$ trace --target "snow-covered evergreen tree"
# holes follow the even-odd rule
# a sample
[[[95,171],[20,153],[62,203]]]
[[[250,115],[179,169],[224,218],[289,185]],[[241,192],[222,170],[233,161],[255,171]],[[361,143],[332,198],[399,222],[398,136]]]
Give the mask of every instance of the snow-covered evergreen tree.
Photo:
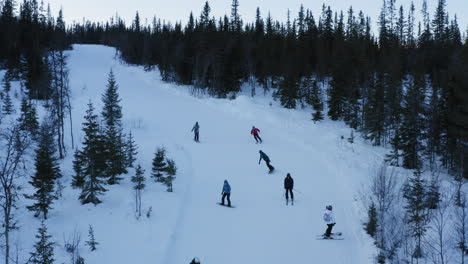
[[[47,228],[43,222],[42,222],[37,234],[36,237],[38,240],[34,246],[34,252],[30,253],[31,257],[28,263],[39,264],[50,264],[54,263],[54,243],[50,241],[51,236],[47,232]]]
[[[41,131],[39,141],[39,146],[36,151],[35,164],[35,174],[29,182],[35,189],[35,193],[32,195],[26,195],[27,198],[33,200],[34,204],[27,206],[28,210],[35,212],[35,216],[38,217],[41,213],[45,219],[47,219],[47,215],[52,206],[53,201],[57,199],[54,192],[55,181],[61,176],[60,167],[59,167],[55,153],[55,146],[53,137],[51,132],[51,128],[46,124],[41,125]]]
[[[138,154],[138,147],[135,142],[131,131],[130,130],[126,143],[126,166],[129,167],[133,167],[133,163],[134,163],[136,159],[136,155]]]
[[[83,174],[84,182],[82,188],[82,192],[79,198],[83,204],[92,203],[96,205],[102,202],[99,198],[106,190],[103,186],[105,183],[107,169],[106,160],[106,146],[105,148],[106,141],[100,130],[97,120],[97,115],[94,114],[94,108],[91,102],[89,103],[85,118],[86,119],[83,129],[85,136],[83,144],[83,149],[78,157],[83,160],[77,161],[82,163]]]
[[[166,156],[165,152],[166,152],[164,148],[158,148],[152,163],[152,172],[151,177],[157,182],[159,182],[163,181],[162,177],[164,172],[166,172],[167,168],[167,164],[165,160]]]
[[[88,246],[91,251],[94,251],[98,248],[96,247],[100,244],[96,241],[94,234],[94,231],[92,226],[90,225],[89,224],[88,237],[89,240],[84,243]]]
[[[122,130],[122,125],[121,121],[122,117],[122,108],[119,104],[121,100],[120,100],[117,89],[118,88],[113,71],[111,70],[109,74],[107,88],[102,98],[104,105],[102,112],[103,121],[105,125],[104,132],[106,143],[107,162],[108,170],[107,172],[109,176],[108,183],[111,184],[118,184],[122,178],[119,175],[126,173],[125,147]]]

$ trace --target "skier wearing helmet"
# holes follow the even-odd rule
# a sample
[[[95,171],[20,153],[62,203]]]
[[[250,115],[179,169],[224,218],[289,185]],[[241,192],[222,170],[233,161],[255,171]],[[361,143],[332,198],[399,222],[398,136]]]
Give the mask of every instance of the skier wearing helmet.
[[[323,217],[324,220],[327,225],[327,227],[326,231],[324,235],[324,239],[332,239],[331,235],[333,226],[336,224],[335,221],[334,215],[332,211],[332,207],[333,206],[329,205],[327,207],[326,205],[326,210]]]

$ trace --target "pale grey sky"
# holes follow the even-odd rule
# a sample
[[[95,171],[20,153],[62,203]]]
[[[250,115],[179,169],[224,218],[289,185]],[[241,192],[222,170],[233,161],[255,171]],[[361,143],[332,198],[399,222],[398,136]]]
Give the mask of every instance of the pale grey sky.
[[[174,22],[179,21],[186,22],[190,11],[193,11],[194,15],[198,17],[204,4],[205,0],[134,0],[130,1],[118,0],[43,0],[50,3],[55,15],[62,6],[64,10],[64,15],[67,22],[77,21],[81,22],[83,17],[93,21],[103,21],[107,20],[112,16],[117,13],[129,23],[134,17],[137,10],[144,23],[146,17],[150,21],[155,14],[158,18]],[[266,17],[269,11],[274,18],[282,21],[286,20],[287,9],[290,8],[292,17],[296,17],[301,3],[304,7],[312,10],[315,18],[319,16],[322,4],[330,5],[335,10],[341,10],[346,11],[352,4],[354,11],[361,10],[372,18],[374,29],[382,4],[382,0],[239,0],[240,4],[240,13],[244,21],[252,22],[254,18],[256,7],[260,7],[262,17]],[[463,33],[466,29],[468,24],[468,0],[447,0],[447,9],[451,17],[456,13],[458,18],[460,27]],[[209,0],[213,16],[218,17],[230,13],[230,7],[232,0]],[[396,0],[397,5],[403,5],[406,14],[410,6],[411,0]],[[437,4],[437,0],[428,0],[431,17],[434,13],[435,8]],[[414,0],[417,15],[419,16],[423,0]]]

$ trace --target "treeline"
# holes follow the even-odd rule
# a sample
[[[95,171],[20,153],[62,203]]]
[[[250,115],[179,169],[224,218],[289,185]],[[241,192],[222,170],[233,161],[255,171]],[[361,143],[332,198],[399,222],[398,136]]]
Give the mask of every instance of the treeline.
[[[440,164],[449,169],[452,174],[468,178],[467,158],[468,146],[468,42],[462,39],[456,16],[450,17],[445,9],[446,0],[439,0],[436,12],[430,16],[426,0],[420,8],[423,19],[419,23],[415,18],[416,8],[412,3],[409,10],[397,6],[394,0],[385,0],[379,17],[378,36],[374,35],[371,26],[371,19],[362,12],[349,9],[346,13],[333,11],[330,6],[323,6],[321,14],[315,14],[301,6],[298,15],[289,13],[286,23],[275,20],[268,14],[265,18],[257,8],[255,21],[250,23],[244,22],[238,12],[239,0],[233,0],[231,14],[220,18],[213,18],[208,1],[198,17],[191,13],[186,26],[179,23],[173,24],[154,18],[150,24],[142,23],[138,13],[130,26],[117,16],[106,23],[87,22],[71,25],[67,30],[65,43],[103,44],[116,47],[125,61],[131,64],[145,65],[148,70],[158,68],[164,80],[193,86],[197,92],[206,92],[213,96],[234,98],[242,85],[247,84],[252,88],[252,96],[256,94],[255,87],[262,87],[266,90],[273,88],[275,98],[279,99],[284,107],[293,108],[311,105],[314,110],[313,118],[317,121],[322,118],[322,111],[326,111],[331,120],[344,120],[351,128],[361,131],[374,145],[391,145],[393,150],[387,159],[390,164],[412,169],[422,168],[425,160],[433,168]]]

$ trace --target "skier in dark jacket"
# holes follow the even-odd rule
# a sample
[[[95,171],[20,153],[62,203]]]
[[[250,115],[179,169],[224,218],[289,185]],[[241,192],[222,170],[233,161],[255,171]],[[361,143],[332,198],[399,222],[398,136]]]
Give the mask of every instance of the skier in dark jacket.
[[[196,257],[189,263],[192,264],[201,264],[200,260]]]
[[[284,184],[286,201],[286,205],[288,205],[289,198],[288,194],[290,194],[292,202],[292,205],[294,205],[294,194],[293,196],[294,181],[290,174],[291,173],[287,173],[287,175],[285,179],[284,180]]]
[[[273,172],[274,168],[270,163],[270,160],[268,156],[261,150],[259,150],[260,156],[259,163],[259,165],[262,159],[265,161],[265,162],[268,168],[270,173]]]
[[[251,133],[254,137],[254,138],[256,141],[257,144],[260,140],[260,143],[262,143],[262,140],[259,135],[260,131],[259,129],[254,126],[253,125],[251,132]]]
[[[191,131],[194,132],[194,141],[199,142],[199,125],[197,121],[196,123],[192,129]]]
[[[226,206],[231,207],[230,195],[231,193],[231,188],[227,180],[224,180],[224,183],[222,191],[222,198],[221,205],[224,205],[225,198],[227,198],[228,204],[228,205]]]

